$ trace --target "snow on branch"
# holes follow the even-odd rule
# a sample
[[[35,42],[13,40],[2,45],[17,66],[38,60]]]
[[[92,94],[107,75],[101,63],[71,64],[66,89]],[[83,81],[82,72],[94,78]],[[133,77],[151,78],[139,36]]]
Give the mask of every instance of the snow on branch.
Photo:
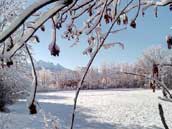
[[[20,27],[27,19],[29,17],[38,10],[43,7],[51,3],[56,2],[58,1],[56,0],[40,0],[35,2],[25,10],[24,11],[23,13],[16,18],[16,21],[15,19],[11,26],[8,27],[5,31],[0,34],[0,43],[7,39],[15,30],[16,32],[16,29]],[[60,4],[64,4],[64,1],[60,0],[58,0],[59,5]]]
[[[123,50],[124,48],[124,44],[120,42],[117,42],[113,43],[107,43],[102,46],[106,49],[108,49],[115,46],[117,43]]]
[[[38,82],[35,66],[33,60],[33,58],[31,54],[27,45],[25,44],[24,43],[27,52],[29,56],[31,62],[32,70],[33,81],[32,84],[31,93],[28,99],[28,105],[30,112],[30,114],[36,114],[37,112],[36,106],[35,103],[36,92],[37,90]]]
[[[22,38],[17,40],[13,48],[8,52],[7,51],[5,55],[1,55],[1,58],[6,58],[8,59],[12,57],[24,44],[25,43],[28,41],[39,28],[40,27],[50,18],[53,16],[59,11],[65,7],[67,6],[65,4],[61,4],[61,2],[57,5],[59,6],[56,6],[48,11],[41,15],[41,17],[39,17],[33,25],[33,28],[30,28],[26,29],[25,33]]]
[[[55,56],[59,56],[60,51],[60,47],[57,45],[56,40],[56,30],[54,16],[52,19],[52,41],[49,45],[49,50],[51,54],[51,55]]]
[[[164,101],[172,103],[172,99],[171,98],[167,98],[161,97],[159,96],[158,98],[163,101]]]
[[[142,9],[143,14],[145,10],[152,6],[156,7],[155,8],[159,6],[165,6],[170,4],[171,2],[172,4],[172,0],[164,0],[156,1],[150,0],[146,0],[145,3],[145,4]]]

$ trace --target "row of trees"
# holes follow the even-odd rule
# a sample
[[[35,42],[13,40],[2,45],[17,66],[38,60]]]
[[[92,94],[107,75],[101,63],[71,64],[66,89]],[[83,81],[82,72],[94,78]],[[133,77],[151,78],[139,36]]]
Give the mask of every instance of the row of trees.
[[[172,61],[171,52],[162,48],[159,46],[153,46],[147,49],[146,49],[142,55],[135,63],[131,64],[104,64],[102,65],[98,68],[91,68],[88,73],[84,83],[83,89],[87,89],[108,88],[150,88],[150,85],[151,81],[139,76],[135,75],[133,76],[130,74],[126,74],[129,73],[134,73],[142,75],[151,76],[152,76],[152,69],[154,64],[160,64],[163,66],[159,66],[159,75],[158,79],[164,81],[168,88],[171,88],[172,82],[171,78],[172,76],[171,71],[172,73]],[[74,71],[72,71],[68,70],[55,73],[45,69],[38,71],[38,77],[40,84],[39,88],[48,90],[49,89],[76,89],[81,76],[85,69],[84,67],[79,67]]]

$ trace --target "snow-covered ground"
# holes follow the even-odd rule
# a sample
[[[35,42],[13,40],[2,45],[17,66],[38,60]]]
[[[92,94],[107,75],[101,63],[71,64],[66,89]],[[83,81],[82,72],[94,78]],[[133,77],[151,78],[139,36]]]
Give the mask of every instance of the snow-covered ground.
[[[162,94],[158,90],[155,94],[150,90],[140,90],[142,89],[128,90],[129,89],[119,90],[112,89],[110,90],[102,90],[82,91],[79,97],[76,119],[74,129],[163,129],[163,127],[158,113],[158,102],[162,103],[169,128],[172,129],[172,104],[167,102],[161,102],[157,97]],[[47,113],[45,113],[41,110],[38,114],[33,116],[29,115],[26,106],[26,102],[24,101],[17,102],[15,105],[9,107],[12,113],[6,114],[0,114],[0,121],[1,129],[6,129],[1,126],[8,126],[8,129],[44,129],[45,121],[50,122],[50,119],[56,119],[59,121],[59,125],[60,129],[69,129],[71,121],[71,116],[74,94],[75,96],[75,91],[57,91],[59,92],[37,93],[37,99],[40,105],[39,109],[42,109]],[[45,119],[45,114],[47,115]]]

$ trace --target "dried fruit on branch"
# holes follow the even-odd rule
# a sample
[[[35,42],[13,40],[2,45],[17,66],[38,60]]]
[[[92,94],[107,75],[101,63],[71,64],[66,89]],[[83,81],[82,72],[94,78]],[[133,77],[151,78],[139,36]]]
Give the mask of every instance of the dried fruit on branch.
[[[49,46],[49,48],[51,55],[55,56],[59,56],[60,50],[59,46],[55,43],[51,43]]]
[[[155,17],[158,17],[158,7],[156,5],[154,10],[155,14]]]
[[[90,5],[88,6],[90,6],[88,10],[89,16],[92,16],[93,14],[92,6]]]
[[[123,16],[123,23],[124,25],[128,24],[128,17],[125,13]]]
[[[35,104],[32,103],[29,107],[30,113],[31,114],[36,114],[37,112]]]
[[[112,17],[110,15],[106,14],[105,13],[104,17],[106,24],[110,23],[112,21]]]
[[[159,70],[158,65],[154,63],[153,66],[152,70],[153,76],[154,77],[158,78],[159,74]]]
[[[38,36],[36,35],[34,36],[32,36],[36,41],[37,42],[39,43],[40,41]]]
[[[155,85],[155,81],[151,81],[150,83],[150,87],[153,91],[154,93],[155,91],[156,86]]]
[[[117,25],[120,25],[121,23],[121,19],[119,17],[117,20]]]
[[[44,33],[45,29],[45,26],[43,24],[40,28],[42,32],[43,31]]]
[[[130,24],[130,25],[132,28],[136,28],[136,21],[134,20],[132,20]]]
[[[93,50],[92,46],[90,46],[83,51],[83,55],[90,55],[88,54],[92,55],[90,54],[94,51]]]
[[[166,41],[168,46],[168,49],[171,49],[172,45],[172,36],[171,35],[167,35],[166,37]]]
[[[172,11],[172,4],[170,4],[169,7],[170,11]]]
[[[9,43],[7,46],[7,51],[10,51],[13,47],[14,46],[12,37],[10,35],[9,40],[8,44]]]
[[[52,41],[49,45],[49,48],[51,55],[55,56],[59,56],[60,50],[59,46],[56,44],[56,27],[53,17],[52,19]]]
[[[11,60],[7,61],[7,67],[11,67],[9,66],[13,65],[13,62],[14,61]]]

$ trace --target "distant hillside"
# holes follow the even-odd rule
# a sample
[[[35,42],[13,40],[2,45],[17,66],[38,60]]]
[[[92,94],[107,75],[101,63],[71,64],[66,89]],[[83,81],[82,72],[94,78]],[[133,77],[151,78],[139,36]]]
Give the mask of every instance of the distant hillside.
[[[44,69],[49,70],[52,72],[57,72],[69,70],[69,69],[66,68],[59,64],[55,64],[51,62],[48,62],[40,60],[38,61],[37,61],[35,65],[37,70],[40,70],[44,68]]]

